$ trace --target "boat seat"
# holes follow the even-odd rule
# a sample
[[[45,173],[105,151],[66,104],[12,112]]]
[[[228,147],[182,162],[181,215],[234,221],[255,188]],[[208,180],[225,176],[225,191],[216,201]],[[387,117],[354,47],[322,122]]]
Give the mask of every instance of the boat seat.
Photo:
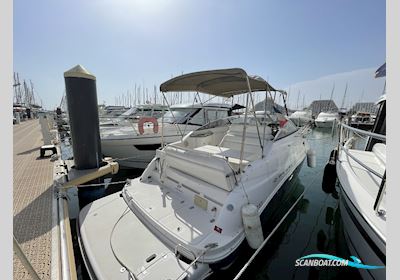
[[[386,166],[386,145],[382,143],[376,143],[373,147],[372,151],[375,155],[379,161],[379,162],[385,166]]]
[[[214,156],[226,159],[230,165],[235,171],[239,171],[240,157],[240,151],[235,150],[225,147],[221,147],[209,145],[203,145],[205,146],[198,147],[194,149],[194,150],[209,154]],[[242,169],[249,164],[249,162],[254,160],[259,156],[249,153],[244,153],[242,163]]]
[[[166,147],[164,150],[166,153],[165,161],[170,168],[174,169],[217,187],[225,190],[226,191],[231,191],[234,185],[233,171],[226,163],[225,159],[216,157],[205,153],[203,154],[196,152],[184,150],[171,145]]]

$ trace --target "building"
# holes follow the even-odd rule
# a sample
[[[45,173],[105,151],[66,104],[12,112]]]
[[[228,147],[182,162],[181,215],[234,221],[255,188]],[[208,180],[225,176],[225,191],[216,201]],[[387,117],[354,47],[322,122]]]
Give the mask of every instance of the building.
[[[266,111],[273,112],[273,101],[269,96],[267,99]],[[264,111],[265,103],[264,105],[264,100],[256,104],[255,105],[255,110],[258,111]],[[281,112],[284,114],[286,114],[286,112],[284,107],[280,105],[275,103],[275,107]]]
[[[314,101],[313,101],[309,107],[309,108],[312,112],[312,116],[315,117],[321,112],[338,112],[338,108],[333,100],[316,100]]]

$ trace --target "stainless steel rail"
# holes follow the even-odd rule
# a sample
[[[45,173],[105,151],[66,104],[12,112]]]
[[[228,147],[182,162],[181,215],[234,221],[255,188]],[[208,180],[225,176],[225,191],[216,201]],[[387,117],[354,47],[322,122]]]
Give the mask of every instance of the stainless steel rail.
[[[383,196],[383,194],[386,190],[386,170],[385,172],[381,183],[377,197],[374,204],[374,209],[377,215],[383,215],[386,214],[379,210],[379,206],[382,200]]]
[[[351,154],[348,148],[344,147],[342,147],[342,150],[350,157],[364,168],[375,175],[381,179],[383,179],[383,175],[380,174],[366,165]]]
[[[350,130],[364,135],[369,136],[376,139],[386,141],[386,136],[381,134],[374,133],[367,131],[352,127],[343,123],[340,123],[341,126]]]
[[[384,215],[384,213],[378,209],[380,205],[386,190],[386,168],[383,175],[380,174],[366,165],[351,154],[348,148],[344,145],[344,141],[348,141],[350,139],[348,133],[350,131],[354,132],[357,134],[365,135],[376,139],[381,140],[386,142],[386,135],[378,134],[363,130],[352,127],[341,122],[339,125],[341,126],[339,138],[338,151],[342,150],[351,158],[359,164],[368,171],[373,174],[382,179],[376,199],[373,208],[377,215]],[[343,128],[347,129],[346,134],[346,139],[342,139],[343,137]]]

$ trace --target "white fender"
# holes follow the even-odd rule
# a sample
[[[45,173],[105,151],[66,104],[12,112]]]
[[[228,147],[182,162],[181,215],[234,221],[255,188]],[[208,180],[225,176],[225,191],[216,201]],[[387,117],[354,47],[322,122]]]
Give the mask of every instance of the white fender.
[[[314,150],[313,149],[309,149],[307,152],[307,165],[312,168],[315,168],[316,166],[316,154]]]
[[[251,204],[247,204],[242,207],[241,211],[243,223],[244,228],[246,237],[248,243],[251,248],[256,249],[262,244],[264,240],[262,228],[260,218],[258,214],[258,209],[255,205]]]

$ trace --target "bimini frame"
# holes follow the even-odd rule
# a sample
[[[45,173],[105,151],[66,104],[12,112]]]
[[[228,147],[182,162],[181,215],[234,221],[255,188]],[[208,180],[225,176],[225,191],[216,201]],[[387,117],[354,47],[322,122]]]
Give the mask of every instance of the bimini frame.
[[[195,92],[198,94],[199,92],[226,98],[230,98],[236,95],[247,93],[246,100],[246,104],[240,154],[239,173],[242,172],[242,164],[244,152],[244,146],[246,135],[248,113],[249,111],[249,101],[251,101],[253,109],[254,116],[256,120],[256,126],[261,149],[262,149],[262,157],[263,155],[265,135],[265,128],[264,126],[263,139],[261,139],[259,128],[256,116],[254,100],[253,99],[252,92],[261,91],[265,91],[266,93],[264,108],[266,107],[268,92],[270,94],[273,101],[271,91],[278,92],[282,95],[285,107],[286,113],[287,114],[286,100],[285,96],[287,92],[280,90],[276,90],[262,78],[258,76],[249,76],[242,68],[232,68],[230,69],[224,69],[214,70],[195,72],[178,76],[167,81],[160,85],[160,90],[163,95],[167,92]],[[264,116],[266,113],[264,109]]]

